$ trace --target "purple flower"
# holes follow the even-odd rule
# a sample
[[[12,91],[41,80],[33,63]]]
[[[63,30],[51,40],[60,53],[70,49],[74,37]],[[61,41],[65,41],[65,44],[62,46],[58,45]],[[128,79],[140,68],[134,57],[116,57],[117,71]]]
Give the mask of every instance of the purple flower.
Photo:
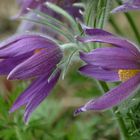
[[[105,110],[117,105],[131,96],[134,95],[134,91],[139,87],[140,83],[140,53],[139,51],[133,43],[125,39],[115,36],[110,33],[100,29],[84,28],[86,35],[85,37],[77,37],[78,40],[84,43],[90,42],[94,42],[107,43],[113,46],[98,48],[88,53],[84,52],[80,52],[80,58],[87,63],[86,64],[86,65],[80,68],[80,73],[97,79],[109,82],[121,81],[122,83],[118,86],[113,89],[112,89],[102,96],[96,99],[93,99],[75,111],[75,114],[89,110]]]
[[[140,0],[128,0],[128,1],[123,3],[123,5],[119,6],[112,10],[112,13],[123,12],[127,12],[131,10],[140,10]]]
[[[6,75],[8,79],[13,80],[18,79],[22,79],[22,80],[31,78],[34,79],[30,86],[18,97],[10,111],[11,112],[13,112],[19,108],[24,105],[26,106],[24,117],[25,122],[27,122],[28,121],[31,114],[43,100],[47,97],[59,78],[61,71],[60,69],[56,68],[56,66],[61,60],[62,58],[62,52],[57,44],[45,37],[38,35],[24,34],[26,35],[16,36],[12,37],[8,39],[0,44],[0,58],[2,59],[0,62],[0,75]],[[55,74],[51,74],[55,69],[57,69],[56,70]]]
[[[48,9],[47,6],[44,5],[45,2],[50,2],[55,4],[61,7],[69,13],[74,17],[80,17],[81,19],[81,15],[79,11],[81,9],[82,11],[82,8],[80,7],[73,6],[74,3],[80,1],[78,0],[62,0],[64,1],[58,0],[27,0],[29,1],[25,0],[17,0],[17,2],[20,6],[21,8],[19,16],[20,15],[28,13],[28,8],[31,9],[37,9],[41,11],[51,15],[53,16],[54,12],[51,11],[53,10]]]
[[[72,5],[75,4],[73,3],[80,1],[78,0],[47,0],[37,0],[39,1],[33,0],[29,0],[28,2],[25,0],[18,0],[18,2],[21,8],[20,13],[16,16],[15,16],[16,18],[20,16],[21,15],[28,13],[27,16],[28,19],[37,20],[43,20],[39,18],[37,14],[33,12],[28,12],[30,11],[26,9],[36,9],[44,13],[57,19],[61,21],[61,22],[64,21],[63,17],[57,13],[53,10],[48,7],[48,6],[43,3],[48,2],[50,2],[59,6],[68,12],[72,17],[81,19],[83,18],[80,12],[80,9],[82,12],[83,8],[81,7]],[[30,22],[26,20],[24,20],[20,25],[18,29],[18,32],[22,32],[26,30],[32,30],[36,29],[36,27],[35,23]],[[49,29],[43,25],[39,26],[38,25],[39,29],[42,32],[52,33],[52,31],[48,31],[51,29]]]

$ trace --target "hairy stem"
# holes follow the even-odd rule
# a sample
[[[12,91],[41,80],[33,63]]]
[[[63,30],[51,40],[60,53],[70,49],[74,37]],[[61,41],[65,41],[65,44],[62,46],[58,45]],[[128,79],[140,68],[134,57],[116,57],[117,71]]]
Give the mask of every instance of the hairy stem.
[[[117,107],[114,107],[112,110],[112,112],[114,116],[116,119],[115,119],[117,122],[120,130],[121,138],[123,140],[130,140],[128,133],[128,131],[124,121],[122,117],[120,112],[119,112]],[[105,82],[101,81],[99,81],[99,83],[101,87],[104,92],[108,92],[109,91],[109,87],[108,86]]]
[[[116,107],[112,109],[112,112],[116,119],[118,125],[120,129],[120,133],[121,137],[122,140],[129,140],[129,138],[127,128],[122,117],[120,112],[118,111],[117,107]],[[110,6],[112,1],[110,0],[106,0],[105,2],[104,0],[104,5],[102,6],[106,9],[102,11],[102,13],[103,11],[102,16],[98,17],[101,19],[97,19],[101,22],[98,23],[98,28],[103,28],[105,25],[108,18],[108,16],[110,12]],[[109,91],[109,87],[108,86],[105,82],[99,81],[99,83],[101,87],[103,92],[107,92]]]

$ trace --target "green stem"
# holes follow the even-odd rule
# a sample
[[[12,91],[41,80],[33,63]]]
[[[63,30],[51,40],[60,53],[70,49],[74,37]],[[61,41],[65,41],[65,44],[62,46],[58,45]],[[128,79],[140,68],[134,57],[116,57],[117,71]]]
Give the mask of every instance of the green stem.
[[[101,0],[99,2],[100,4],[99,5],[101,5],[102,12],[101,13],[98,20],[97,27],[99,28],[103,28],[105,26],[106,22],[108,19],[109,14],[112,1],[110,0],[103,1]],[[104,5],[101,4],[104,3]],[[99,6],[99,7],[100,7],[101,6]]]
[[[122,119],[121,114],[118,110],[116,106],[115,108],[112,109],[112,112],[115,117],[120,129],[120,133],[122,140],[129,140],[128,132],[127,131],[127,127],[125,125],[123,118]],[[112,0],[105,0],[107,1],[100,0],[101,4],[103,3],[105,4],[100,6],[102,7],[103,5],[104,9],[101,14],[102,15],[97,18],[99,18],[98,21],[99,21],[97,25],[99,29],[100,28],[103,28],[105,26],[106,22],[107,19],[110,11],[110,9],[109,11]],[[108,86],[105,82],[99,81],[99,83],[102,89],[103,90],[100,90],[104,92],[102,93],[107,92],[109,91],[109,87]]]
[[[127,128],[122,117],[121,118],[121,113],[119,112],[117,107],[114,107],[112,110],[116,119],[118,123],[121,135],[121,139],[124,140],[130,140],[130,137],[129,137]]]
[[[117,107],[114,107],[112,110],[112,112],[114,116],[115,117],[119,127],[121,134],[121,139],[124,140],[130,140],[130,137],[129,137],[127,128],[122,117],[121,118],[121,113],[119,112]],[[105,82],[101,81],[99,81],[99,83],[101,87],[104,92],[108,92],[109,91],[109,87],[108,86]]]
[[[125,15],[129,23],[132,28],[136,38],[139,44],[140,42],[140,35],[138,30],[136,26],[134,21],[133,20],[133,19],[130,14],[126,13],[125,14]]]

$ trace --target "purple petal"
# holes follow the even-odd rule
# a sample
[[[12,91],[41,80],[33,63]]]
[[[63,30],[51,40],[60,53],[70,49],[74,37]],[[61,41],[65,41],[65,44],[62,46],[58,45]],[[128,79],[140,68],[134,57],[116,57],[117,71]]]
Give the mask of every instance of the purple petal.
[[[122,48],[108,47],[104,47],[102,48],[98,48],[88,53],[84,53],[88,59],[91,59],[95,57],[93,56],[97,57],[101,57],[106,58],[108,57],[113,60],[116,59],[132,60],[138,61],[140,59],[140,55],[138,56],[128,50]],[[81,53],[82,55],[82,52]]]
[[[43,50],[40,52],[35,54],[31,57],[22,63],[20,64],[12,70],[8,76],[8,79],[23,79],[30,78],[32,77],[39,76],[47,72],[48,73],[53,70],[56,66],[56,64],[58,64],[62,57],[62,56],[61,52],[59,48],[55,48],[57,49],[48,50],[50,51],[44,50]]]
[[[91,42],[95,42],[108,43],[114,45],[114,46],[123,48],[128,50],[132,52],[136,55],[140,55],[140,53],[136,47],[136,45],[135,45],[131,42],[125,39],[120,38],[110,34],[110,33],[107,32],[103,30],[98,29],[98,33],[99,31],[98,35],[97,33],[92,35],[91,33],[89,33],[93,36],[79,37],[77,37],[77,41],[78,40],[84,43]],[[93,28],[92,32],[94,33],[94,30],[95,30],[95,33],[97,29],[94,29]],[[103,34],[100,33],[102,32]]]
[[[100,35],[110,35],[114,36],[114,35],[110,33],[103,30],[97,28],[95,29],[91,27],[86,26],[83,24],[81,24],[83,31],[84,29],[85,34],[90,36],[97,35],[95,36]]]
[[[34,35],[24,34],[22,35],[15,35],[5,40],[0,43],[0,49],[4,49],[3,48],[8,46],[12,44],[17,42],[18,41],[22,39],[25,39],[31,37],[36,37]]]
[[[75,111],[75,115],[80,114],[78,113],[83,112],[89,110],[103,110],[111,108],[114,106],[118,105],[119,104],[123,101],[127,99],[129,97],[133,95],[134,95],[134,90],[135,90],[139,87],[140,83],[140,73],[138,74],[132,78],[131,78],[127,81],[121,84],[115,88],[111,90],[104,95],[96,99],[91,100],[83,106]]]
[[[96,79],[105,81],[110,82],[120,81],[119,79],[118,72],[116,71],[111,70],[107,69],[103,69],[103,68],[92,65],[86,65],[84,66],[79,69],[81,71],[79,72],[90,77],[96,78]]]
[[[0,64],[0,75],[8,75],[13,68],[17,66],[17,65],[21,63],[27,59],[33,54],[31,53],[27,53],[29,54],[26,54],[19,56],[6,59],[1,61]]]
[[[117,7],[110,12],[112,13],[123,12],[127,12],[133,10],[140,10],[140,0],[128,0],[130,1],[126,2],[122,5]]]
[[[140,0],[128,0],[131,2],[129,3],[134,3],[134,5],[139,5],[140,7]]]
[[[4,49],[0,49],[0,57],[3,58],[11,57],[20,55],[36,50],[36,49],[45,48],[49,50],[49,49],[58,47],[55,43],[48,39],[44,37],[37,35],[30,35],[26,36],[23,36],[23,38],[18,37],[17,39],[13,40],[13,38],[11,39],[9,39],[3,43],[2,43],[1,47]],[[12,41],[14,42],[11,42]],[[10,47],[7,47],[8,46]]]
[[[17,1],[20,6],[21,6],[21,10],[17,17],[28,12],[27,8],[34,9],[35,9],[46,1],[47,0],[21,0],[23,1],[19,0]]]
[[[117,7],[110,12],[112,13],[125,12],[136,10],[140,10],[140,5],[136,6],[138,5],[122,5],[118,7]]]
[[[38,91],[36,92],[38,93],[34,94],[35,95],[31,97],[33,98],[31,98],[26,106],[26,109],[24,115],[24,119],[26,123],[27,123],[31,115],[31,114],[38,106],[49,94],[56,84],[57,80],[58,81],[61,71],[59,70],[55,76],[51,78],[51,80],[43,85],[42,84],[42,88]]]
[[[80,52],[80,58],[86,62],[90,64],[98,66],[103,67],[110,69],[140,69],[140,63],[137,61],[139,60],[138,57],[124,49],[118,48],[98,48],[93,51],[88,53]]]
[[[83,17],[80,11],[84,11],[85,10],[81,7],[78,7],[74,6],[71,4],[67,5],[68,6],[64,5],[64,10],[66,10],[69,14],[75,18],[77,18],[81,20],[83,20]]]
[[[134,3],[136,5],[140,5],[140,0],[128,0],[131,2],[129,3]]]
[[[32,83],[30,85],[22,94],[21,92],[21,95],[17,98],[12,107],[10,110],[10,113],[14,112],[16,110],[22,106],[28,103],[29,99],[35,94],[36,94],[36,92],[42,88],[42,84],[43,86],[45,82],[46,84],[48,77],[49,79],[50,73],[46,73],[46,74],[38,78]]]

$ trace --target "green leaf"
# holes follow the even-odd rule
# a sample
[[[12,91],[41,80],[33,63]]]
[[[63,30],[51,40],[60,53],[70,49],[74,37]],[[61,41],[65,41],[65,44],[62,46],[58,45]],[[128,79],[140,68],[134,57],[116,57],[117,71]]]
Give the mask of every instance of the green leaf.
[[[73,17],[60,7],[56,5],[49,2],[46,2],[46,4],[49,8],[53,10],[59,14],[65,17],[72,25],[72,27],[75,27],[76,29],[77,25]]]
[[[55,26],[48,21],[46,20],[45,20],[31,19],[27,17],[22,17],[21,19],[29,21],[34,23],[37,24],[46,25],[44,26],[48,27],[53,31],[59,34],[60,35],[62,35],[65,39],[69,41],[73,41],[72,37],[68,34],[64,32],[63,31],[63,30],[56,26]]]

